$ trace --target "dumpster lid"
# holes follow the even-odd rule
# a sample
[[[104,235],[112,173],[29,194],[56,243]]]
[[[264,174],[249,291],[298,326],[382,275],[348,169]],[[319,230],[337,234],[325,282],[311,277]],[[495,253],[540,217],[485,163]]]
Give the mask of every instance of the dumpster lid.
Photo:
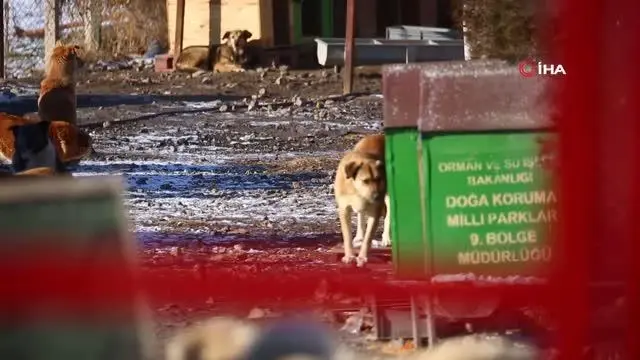
[[[423,132],[477,131],[506,130],[530,130],[550,128],[552,124],[549,117],[548,104],[545,96],[545,90],[550,82],[539,76],[525,77],[521,74],[517,66],[494,60],[439,62],[416,65],[391,65],[383,68],[383,89],[385,100],[385,127],[416,127]]]

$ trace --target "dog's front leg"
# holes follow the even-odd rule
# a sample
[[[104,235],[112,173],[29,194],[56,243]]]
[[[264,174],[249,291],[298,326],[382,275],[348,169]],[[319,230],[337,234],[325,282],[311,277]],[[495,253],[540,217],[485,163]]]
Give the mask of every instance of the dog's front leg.
[[[358,212],[356,216],[357,218],[357,228],[355,237],[353,241],[354,246],[357,246],[363,242],[365,233],[365,227],[366,217],[364,213],[365,212]]]
[[[388,193],[385,197],[385,206],[386,208],[384,221],[383,226],[382,243],[381,245],[385,247],[390,247],[392,243],[391,244],[390,231],[390,201]]]
[[[380,213],[379,211],[376,211],[368,216],[365,234],[363,241],[361,245],[358,257],[356,258],[357,266],[362,267],[368,260],[368,252],[372,242],[374,231],[377,229]]]
[[[348,264],[355,260],[355,257],[353,253],[352,237],[351,232],[351,217],[352,211],[350,207],[339,208],[339,217],[341,228],[343,240],[344,251],[344,255],[342,259],[343,262]]]

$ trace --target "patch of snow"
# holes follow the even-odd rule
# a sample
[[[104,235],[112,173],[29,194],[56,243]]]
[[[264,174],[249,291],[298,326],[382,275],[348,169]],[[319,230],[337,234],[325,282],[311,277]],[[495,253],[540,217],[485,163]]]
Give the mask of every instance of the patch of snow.
[[[192,228],[205,227],[206,223],[222,223],[226,221],[234,224],[259,221],[266,219],[273,222],[290,221],[332,221],[336,215],[331,191],[291,191],[291,183],[296,180],[294,175],[263,174],[259,172],[251,173],[249,167],[227,164],[223,161],[218,161],[218,165],[152,162],[139,161],[133,162],[118,161],[109,163],[92,161],[84,161],[76,172],[75,176],[122,175],[126,182],[127,188],[125,197],[136,231],[162,231],[171,229],[181,222],[187,221],[193,224]],[[302,187],[315,188],[324,185],[310,175],[300,182]]]
[[[478,275],[471,273],[467,273],[465,274],[440,274],[433,277],[431,282],[438,283],[467,282],[501,284],[544,284],[545,280],[539,277],[523,276],[515,275],[503,277]]]

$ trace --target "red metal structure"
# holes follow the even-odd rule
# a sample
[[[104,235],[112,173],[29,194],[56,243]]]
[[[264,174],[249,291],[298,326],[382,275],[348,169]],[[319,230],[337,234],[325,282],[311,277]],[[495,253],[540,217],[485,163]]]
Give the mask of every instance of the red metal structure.
[[[593,284],[602,281],[624,283],[627,304],[617,316],[617,326],[611,329],[610,337],[627,340],[621,359],[640,359],[640,348],[634,323],[639,317],[640,264],[634,257],[639,253],[638,236],[640,232],[640,223],[636,220],[640,214],[640,135],[638,104],[635,98],[639,93],[637,64],[640,59],[640,51],[637,36],[640,32],[640,24],[637,20],[640,4],[636,1],[595,1],[587,3],[575,0],[557,1],[563,15],[556,27],[563,40],[551,41],[554,58],[567,69],[568,74],[559,81],[555,100],[560,141],[561,176],[559,186],[561,202],[561,226],[557,245],[558,263],[550,293],[558,323],[558,343],[561,359],[571,360],[583,357],[583,350],[594,328],[593,314],[597,311],[592,305]]]

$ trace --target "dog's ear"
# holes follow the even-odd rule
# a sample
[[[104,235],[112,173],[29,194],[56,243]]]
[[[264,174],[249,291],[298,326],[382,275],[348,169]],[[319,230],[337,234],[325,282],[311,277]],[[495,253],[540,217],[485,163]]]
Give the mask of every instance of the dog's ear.
[[[362,165],[360,162],[354,161],[350,161],[352,162],[347,163],[344,168],[345,174],[347,179],[351,178],[355,179],[356,176]]]
[[[222,40],[228,40],[230,36],[231,32],[230,31],[226,31],[228,32],[225,32],[222,38]]]
[[[243,30],[242,35],[244,39],[248,39],[252,37],[252,33],[247,30]]]

